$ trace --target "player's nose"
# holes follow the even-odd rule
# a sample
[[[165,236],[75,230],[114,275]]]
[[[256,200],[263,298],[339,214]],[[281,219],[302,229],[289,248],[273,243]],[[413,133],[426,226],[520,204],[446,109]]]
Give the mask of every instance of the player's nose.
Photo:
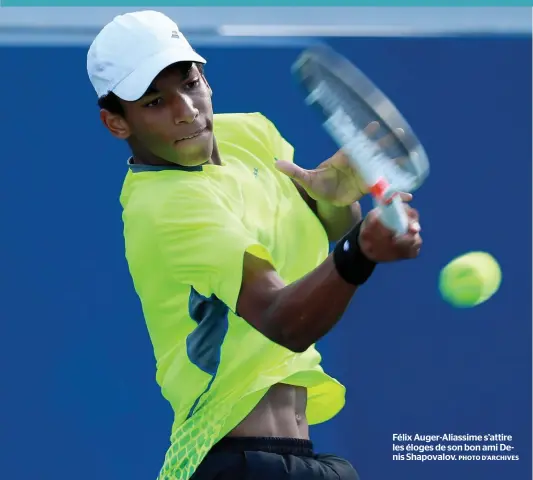
[[[172,109],[174,117],[174,121],[176,125],[178,124],[185,123],[189,124],[195,121],[199,113],[198,109],[194,105],[193,100],[187,95],[181,94],[179,93],[174,96],[172,104]]]

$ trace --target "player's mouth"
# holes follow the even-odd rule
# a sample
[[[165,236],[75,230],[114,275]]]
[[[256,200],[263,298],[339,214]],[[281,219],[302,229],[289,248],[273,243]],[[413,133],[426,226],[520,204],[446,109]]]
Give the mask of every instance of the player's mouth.
[[[206,131],[206,127],[203,128],[188,136],[185,136],[177,140],[176,139],[176,143],[179,143],[183,141],[188,140],[195,138],[199,136]]]

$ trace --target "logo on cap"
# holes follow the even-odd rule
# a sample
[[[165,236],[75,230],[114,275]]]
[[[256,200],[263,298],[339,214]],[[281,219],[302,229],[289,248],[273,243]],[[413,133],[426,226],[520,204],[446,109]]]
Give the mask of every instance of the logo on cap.
[[[179,32],[175,30],[173,30],[171,36],[171,38],[175,38],[179,39],[180,37]]]

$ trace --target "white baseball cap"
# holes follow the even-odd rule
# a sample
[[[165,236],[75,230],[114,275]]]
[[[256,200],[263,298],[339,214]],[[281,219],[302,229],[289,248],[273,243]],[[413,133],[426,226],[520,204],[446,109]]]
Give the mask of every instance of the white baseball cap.
[[[122,100],[133,101],[139,99],[146,91],[154,79],[163,69],[176,62],[196,62],[205,64],[206,60],[195,52],[175,22],[160,12],[148,10],[129,13],[117,16],[101,30],[90,46],[87,57],[87,69],[90,80],[99,98],[113,91]]]

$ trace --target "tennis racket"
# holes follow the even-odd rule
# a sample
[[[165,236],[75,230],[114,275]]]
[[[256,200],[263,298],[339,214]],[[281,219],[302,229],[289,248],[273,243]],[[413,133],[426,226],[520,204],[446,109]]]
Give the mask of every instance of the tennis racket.
[[[319,45],[304,51],[293,64],[293,73],[307,93],[307,104],[317,107],[322,116],[325,129],[347,156],[352,166],[366,185],[375,205],[380,208],[380,220],[389,229],[399,235],[408,232],[408,217],[398,192],[413,192],[423,183],[429,173],[429,162],[423,147],[404,118],[393,104],[364,74],[345,58],[327,46]],[[369,136],[367,126],[373,122],[378,122],[380,129],[371,136],[375,138],[387,136],[386,144],[379,143]]]

